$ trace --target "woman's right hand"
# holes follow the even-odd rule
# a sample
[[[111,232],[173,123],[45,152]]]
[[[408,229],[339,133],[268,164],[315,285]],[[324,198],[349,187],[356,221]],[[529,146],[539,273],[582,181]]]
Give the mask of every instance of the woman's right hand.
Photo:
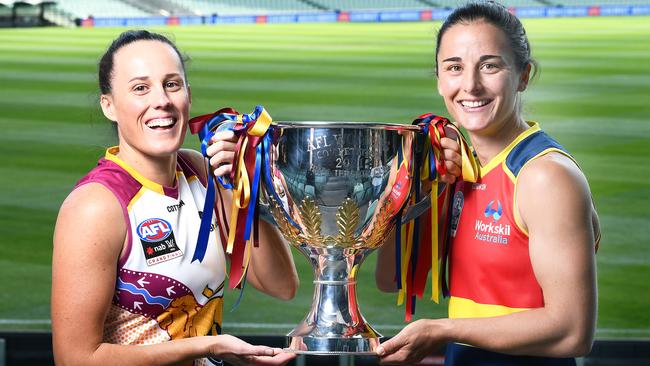
[[[227,334],[210,337],[205,337],[210,340],[209,353],[213,357],[222,359],[234,365],[246,365],[277,366],[284,365],[295,357],[295,353],[288,353],[279,348],[274,348],[266,346],[252,345],[236,337]]]
[[[234,132],[226,129],[216,132],[210,141],[211,143],[206,150],[206,152],[210,160],[210,164],[214,169],[214,176],[228,176],[232,172],[235,154],[235,150],[237,143],[237,138]]]

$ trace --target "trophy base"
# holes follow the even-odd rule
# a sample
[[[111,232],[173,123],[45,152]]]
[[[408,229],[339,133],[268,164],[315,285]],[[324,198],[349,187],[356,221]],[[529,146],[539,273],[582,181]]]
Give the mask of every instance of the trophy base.
[[[380,343],[380,338],[364,338],[360,337],[352,338],[338,338],[316,337],[310,337],[288,336],[287,339],[289,346],[283,350],[297,354],[316,355],[376,355],[375,350]]]

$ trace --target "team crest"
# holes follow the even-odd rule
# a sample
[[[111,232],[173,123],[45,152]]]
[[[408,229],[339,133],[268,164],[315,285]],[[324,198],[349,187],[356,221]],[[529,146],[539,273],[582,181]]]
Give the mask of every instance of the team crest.
[[[136,230],[141,242],[146,261],[149,266],[179,257],[183,255],[182,251],[178,247],[176,243],[171,224],[164,219],[156,218],[151,218],[143,221],[138,225]]]

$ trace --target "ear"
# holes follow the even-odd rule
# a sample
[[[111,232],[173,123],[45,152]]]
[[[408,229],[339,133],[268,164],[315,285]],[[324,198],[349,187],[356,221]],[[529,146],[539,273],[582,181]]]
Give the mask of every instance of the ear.
[[[116,118],[114,105],[111,96],[107,94],[102,94],[100,97],[100,103],[103,113],[107,119],[112,120],[110,121],[116,122],[117,120]]]
[[[518,92],[522,92],[526,90],[528,84],[530,79],[530,72],[532,67],[530,63],[528,63],[525,68],[521,73],[519,80],[519,84],[517,90]]]
[[[189,83],[187,85],[188,96],[189,102],[190,107],[192,103],[192,96],[191,87]]]

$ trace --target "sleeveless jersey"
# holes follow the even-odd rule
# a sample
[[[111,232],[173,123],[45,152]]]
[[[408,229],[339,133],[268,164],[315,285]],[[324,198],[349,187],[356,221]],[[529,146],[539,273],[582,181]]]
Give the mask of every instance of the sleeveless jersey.
[[[529,123],[531,126],[480,170],[480,176],[476,183],[460,182],[454,195],[452,211],[451,236],[452,240],[449,259],[449,273],[450,289],[449,318],[493,317],[544,306],[542,290],[535,277],[529,255],[528,235],[516,214],[515,194],[518,174],[527,162],[550,152],[558,152],[572,159],[558,143],[542,131],[536,123]],[[459,344],[450,344],[447,350],[447,365],[489,365],[479,361],[488,359],[486,352],[497,358],[496,364],[518,364],[516,357],[483,350]],[[522,364],[531,364],[533,359],[543,360],[542,364],[574,364],[572,359],[531,358]]]
[[[78,182],[77,187],[89,183],[100,183],[114,194],[122,207],[127,227],[127,240],[118,263],[115,293],[104,325],[104,341],[109,343],[139,345],[161,343],[165,341],[195,336],[216,335],[221,333],[223,294],[225,275],[225,256],[213,222],[207,251],[202,261],[191,262],[198,234],[206,190],[187,158],[178,152],[175,187],[166,187],[148,180],[116,156],[118,147],[108,148],[104,158],[100,160],[97,166]],[[207,359],[195,360],[194,365],[210,365]]]

